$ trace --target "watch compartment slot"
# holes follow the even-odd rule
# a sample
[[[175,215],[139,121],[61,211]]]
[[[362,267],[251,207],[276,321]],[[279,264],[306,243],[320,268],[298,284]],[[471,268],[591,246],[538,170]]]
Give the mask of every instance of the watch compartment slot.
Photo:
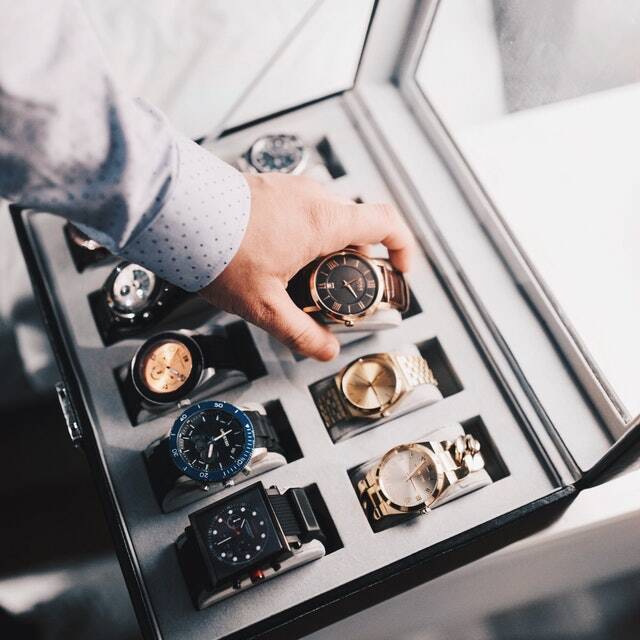
[[[342,163],[336,154],[328,138],[325,135],[316,146],[316,149],[323,161],[329,173],[333,179],[337,179],[347,175],[347,173]]]
[[[466,433],[471,435],[481,443],[481,451],[484,461],[484,467],[493,482],[503,479],[510,475],[509,470],[481,416],[477,415],[460,423]]]
[[[415,344],[420,353],[426,360],[438,383],[438,388],[444,399],[463,390],[463,386],[441,344],[437,337],[435,337]]]
[[[295,435],[288,417],[280,400],[277,399],[264,403],[265,410],[276,432],[288,463],[290,463],[303,457],[302,452]]]
[[[344,547],[343,543],[326,503],[316,483],[304,487],[321,530],[325,536],[324,546],[327,555],[332,553]]]
[[[402,315],[402,319],[405,320],[418,314],[422,312],[423,310],[417,298],[413,289],[409,285],[409,306],[407,310]]]

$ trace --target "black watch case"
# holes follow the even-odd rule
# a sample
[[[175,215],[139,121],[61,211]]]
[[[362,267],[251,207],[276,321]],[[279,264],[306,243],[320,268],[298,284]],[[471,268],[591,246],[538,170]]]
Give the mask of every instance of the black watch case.
[[[259,482],[250,486],[189,515],[190,522],[200,556],[204,563],[213,587],[217,587],[232,584],[236,580],[282,560],[292,554],[291,548],[286,539],[263,484]]]
[[[130,365],[131,380],[135,389],[143,400],[153,405],[161,406],[174,404],[186,398],[198,387],[205,369],[205,358],[198,342],[192,337],[184,333],[168,331],[154,335],[143,343],[139,348],[132,359]],[[145,356],[155,347],[161,343],[167,341],[181,342],[189,351],[192,359],[192,369],[187,379],[180,388],[173,392],[167,393],[157,393],[148,388],[143,378],[142,371]]]

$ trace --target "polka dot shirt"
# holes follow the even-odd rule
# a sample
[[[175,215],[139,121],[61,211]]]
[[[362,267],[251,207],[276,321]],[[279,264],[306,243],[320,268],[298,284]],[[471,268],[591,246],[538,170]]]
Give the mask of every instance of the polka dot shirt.
[[[189,291],[197,291],[213,280],[231,261],[241,241],[248,222],[250,206],[249,187],[242,174],[174,130],[162,113],[143,101],[129,97],[113,80],[90,24],[77,2],[51,2],[51,19],[42,19],[42,2],[26,0],[9,6],[2,19],[12,27],[4,30],[0,63],[0,196],[26,208],[62,215],[117,256],[144,265],[165,279]]]

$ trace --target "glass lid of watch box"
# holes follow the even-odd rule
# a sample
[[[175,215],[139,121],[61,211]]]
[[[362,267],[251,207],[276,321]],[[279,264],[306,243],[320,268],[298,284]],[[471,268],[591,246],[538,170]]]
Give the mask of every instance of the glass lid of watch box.
[[[247,0],[241,3],[218,1],[198,3],[160,2],[142,3],[96,0],[85,0],[84,4],[116,75],[133,94],[141,96],[161,108],[178,129],[192,138],[211,137],[224,130],[352,87],[373,9],[374,0],[362,0],[346,3],[341,0]]]
[[[416,83],[452,139],[486,195],[490,235],[507,240],[513,254],[506,261],[518,260],[531,286],[524,287],[572,365],[589,369],[598,383],[598,392],[609,402],[621,423],[620,433],[640,412],[640,395],[637,391],[636,363],[640,360],[640,336],[636,319],[640,312],[640,255],[636,248],[640,232],[640,195],[637,172],[640,137],[637,115],[640,105],[640,6],[619,0],[603,3],[592,0],[571,0],[567,2],[503,0],[442,0],[432,4],[429,29],[415,72]]]

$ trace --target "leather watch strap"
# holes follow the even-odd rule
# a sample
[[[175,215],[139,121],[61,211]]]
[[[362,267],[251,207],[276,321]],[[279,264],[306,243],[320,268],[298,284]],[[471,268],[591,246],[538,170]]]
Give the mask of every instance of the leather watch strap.
[[[386,260],[381,263],[384,284],[383,301],[389,303],[391,307],[397,309],[403,313],[407,311],[409,306],[409,288],[405,276],[400,272],[393,268]]]
[[[302,269],[292,277],[287,286],[287,292],[295,304],[301,309],[316,306],[311,294],[309,283],[310,276],[315,265],[315,262]]]
[[[290,488],[283,494],[269,494],[268,498],[274,510],[277,519],[285,536],[296,536],[303,542],[307,542],[313,539],[324,541],[325,537],[321,530],[306,491],[302,488]]]
[[[320,414],[327,429],[346,419],[351,415],[346,407],[345,402],[340,391],[333,381],[330,386],[319,395],[316,399],[316,403]]]
[[[419,355],[412,355],[394,354],[394,357],[411,388],[424,384],[431,384],[437,386],[438,383],[425,358]]]
[[[204,357],[204,366],[216,369],[242,369],[241,364],[239,363],[230,340],[226,336],[216,335],[195,335],[193,337],[200,347]]]
[[[255,447],[263,447],[270,451],[284,455],[284,451],[277,433],[270,418],[266,415],[264,415],[257,411],[244,411],[249,418],[254,428],[255,442]]]

